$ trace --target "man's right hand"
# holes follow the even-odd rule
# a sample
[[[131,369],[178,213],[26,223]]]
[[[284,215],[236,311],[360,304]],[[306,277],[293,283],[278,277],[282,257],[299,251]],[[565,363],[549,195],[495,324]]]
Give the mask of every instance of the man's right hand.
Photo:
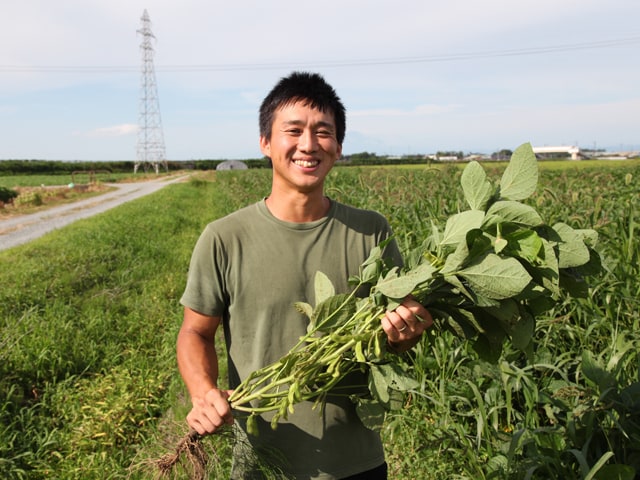
[[[192,398],[192,409],[186,417],[189,426],[195,430],[201,435],[212,434],[225,425],[229,425],[233,423],[233,417],[231,408],[228,399],[232,391],[230,390],[221,390],[217,388],[213,388],[206,392],[205,397]]]

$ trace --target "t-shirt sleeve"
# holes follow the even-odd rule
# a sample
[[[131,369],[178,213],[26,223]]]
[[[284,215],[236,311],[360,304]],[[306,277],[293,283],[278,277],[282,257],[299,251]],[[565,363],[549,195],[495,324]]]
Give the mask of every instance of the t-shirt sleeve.
[[[404,265],[404,261],[395,238],[392,238],[388,245],[385,248],[383,255],[384,258],[389,258],[391,262],[394,266],[402,267]]]
[[[226,308],[225,293],[223,277],[225,255],[219,238],[212,227],[208,226],[203,232],[196,243],[191,257],[185,290],[180,300],[181,304],[202,314],[214,316],[222,316]]]
[[[378,243],[385,240],[390,237],[392,238],[383,251],[383,258],[389,259],[392,265],[400,267],[403,266],[404,262],[402,255],[397,242],[395,238],[391,227],[387,219],[383,215],[379,214],[381,225],[381,231]]]

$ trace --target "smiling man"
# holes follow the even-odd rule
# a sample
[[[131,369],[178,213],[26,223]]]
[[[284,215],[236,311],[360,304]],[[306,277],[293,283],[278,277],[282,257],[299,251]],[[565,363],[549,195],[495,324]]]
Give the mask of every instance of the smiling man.
[[[330,199],[324,193],[325,178],[340,156],[345,133],[345,109],[335,91],[320,75],[296,72],[280,80],[264,100],[260,109],[260,149],[271,161],[273,171],[271,192],[265,199],[209,224],[197,242],[191,260],[186,288],[181,300],[184,307],[184,318],[177,342],[178,365],[192,400],[192,409],[187,416],[187,423],[202,435],[213,433],[226,424],[234,424],[235,438],[231,479],[267,479],[261,469],[265,463],[278,472],[277,478],[312,479],[387,479],[387,470],[380,436],[361,423],[346,392],[361,388],[367,379],[355,374],[347,384],[338,386],[322,411],[312,410],[312,402],[301,402],[287,420],[280,421],[277,430],[270,429],[270,416],[265,415],[258,422],[259,435],[248,435],[243,417],[234,418],[227,400],[230,391],[218,388],[218,367],[214,339],[218,327],[222,325],[227,349],[230,389],[234,388],[253,371],[278,360],[306,333],[307,319],[292,306],[298,301],[315,304],[313,277],[320,270],[330,278],[338,292],[350,292],[348,278],[356,273],[372,249],[392,234],[387,220],[377,212],[353,208]],[[408,299],[381,321],[393,350],[402,351],[412,347],[431,323],[429,314],[418,302]],[[391,240],[384,253],[399,265],[402,261],[397,245]]]

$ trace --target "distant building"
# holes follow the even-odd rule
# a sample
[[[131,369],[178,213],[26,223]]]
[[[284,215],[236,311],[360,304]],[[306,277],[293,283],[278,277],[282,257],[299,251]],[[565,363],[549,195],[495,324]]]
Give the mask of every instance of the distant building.
[[[248,169],[247,164],[241,161],[235,160],[228,160],[221,163],[217,165],[216,170],[244,170]]]
[[[546,146],[544,147],[533,147],[533,152],[537,155],[544,158],[552,157],[556,157],[561,154],[566,154],[570,156],[572,160],[578,160],[585,157],[581,151],[580,147],[574,146]]]

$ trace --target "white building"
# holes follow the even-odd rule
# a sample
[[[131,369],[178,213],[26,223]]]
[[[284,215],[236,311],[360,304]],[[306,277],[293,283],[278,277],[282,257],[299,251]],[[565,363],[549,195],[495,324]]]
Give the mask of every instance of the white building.
[[[533,147],[533,153],[538,154],[544,155],[546,154],[565,153],[570,155],[572,160],[578,160],[583,157],[580,147],[574,146],[546,146],[544,147]]]

